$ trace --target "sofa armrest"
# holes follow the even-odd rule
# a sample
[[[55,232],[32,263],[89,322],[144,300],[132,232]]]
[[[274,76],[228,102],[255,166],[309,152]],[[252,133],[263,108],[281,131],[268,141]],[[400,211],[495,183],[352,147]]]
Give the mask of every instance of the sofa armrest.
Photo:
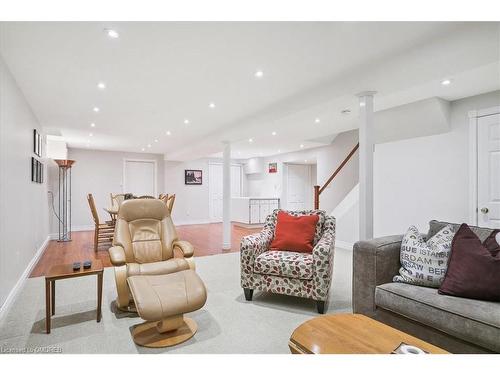
[[[327,301],[332,278],[333,265],[334,263],[335,239],[335,218],[332,216],[327,216],[325,222],[322,236],[314,247],[312,252],[313,260],[314,299],[321,301]]]
[[[109,248],[108,252],[109,252],[111,263],[115,266],[121,266],[125,265],[126,261],[125,253],[123,248],[120,246],[114,246],[110,248]]]
[[[375,287],[385,283],[392,282],[394,276],[397,275],[400,267],[400,249],[403,236],[399,235],[376,238],[368,241],[360,241],[354,244],[353,251],[353,312],[364,314],[370,316],[374,314],[376,308],[375,303]]]
[[[180,249],[183,254],[184,258],[189,258],[193,256],[194,252],[194,246],[190,243],[191,242],[178,240],[173,242],[173,247],[176,248]]]
[[[249,235],[242,238],[240,244],[240,252],[241,274],[241,282],[243,287],[248,287],[249,279],[253,272],[253,267],[255,259],[261,254],[269,249],[274,234],[271,230],[263,229],[260,233]]]

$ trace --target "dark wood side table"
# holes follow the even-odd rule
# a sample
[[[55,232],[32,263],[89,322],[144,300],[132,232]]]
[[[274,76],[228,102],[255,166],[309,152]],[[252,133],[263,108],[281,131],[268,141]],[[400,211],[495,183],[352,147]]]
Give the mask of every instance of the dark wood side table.
[[[51,329],[51,316],[55,314],[55,286],[56,280],[94,275],[97,275],[97,322],[101,321],[102,292],[103,276],[103,268],[101,260],[93,260],[91,268],[87,269],[83,269],[83,262],[79,271],[73,271],[72,264],[66,264],[56,265],[51,268],[45,277],[46,305],[46,333],[49,334]]]

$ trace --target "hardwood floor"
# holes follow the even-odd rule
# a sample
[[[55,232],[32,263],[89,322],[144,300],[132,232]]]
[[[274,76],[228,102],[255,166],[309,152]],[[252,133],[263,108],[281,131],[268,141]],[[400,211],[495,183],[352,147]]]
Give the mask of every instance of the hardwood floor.
[[[94,252],[93,243],[93,231],[72,232],[72,241],[61,243],[54,240],[50,241],[46,249],[31,273],[30,277],[44,276],[48,271],[52,265],[59,264],[72,263],[78,261],[100,259],[104,267],[110,267],[111,265],[107,250],[109,246],[101,244],[98,252]],[[177,232],[180,239],[191,242],[195,248],[194,256],[202,256],[219,254],[239,251],[239,244],[242,237],[250,234],[259,232],[261,229],[247,229],[233,225],[232,228],[232,243],[230,251],[222,251],[221,247],[222,239],[222,223],[216,223],[214,224],[208,224],[177,226]]]

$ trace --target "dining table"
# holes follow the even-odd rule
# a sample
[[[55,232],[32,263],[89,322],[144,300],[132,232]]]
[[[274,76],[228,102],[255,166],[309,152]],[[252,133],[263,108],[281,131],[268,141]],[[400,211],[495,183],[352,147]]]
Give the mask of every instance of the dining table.
[[[111,217],[111,221],[114,222],[116,221],[116,218],[118,213],[119,207],[115,205],[111,206],[113,207],[107,207],[103,208],[110,216]]]

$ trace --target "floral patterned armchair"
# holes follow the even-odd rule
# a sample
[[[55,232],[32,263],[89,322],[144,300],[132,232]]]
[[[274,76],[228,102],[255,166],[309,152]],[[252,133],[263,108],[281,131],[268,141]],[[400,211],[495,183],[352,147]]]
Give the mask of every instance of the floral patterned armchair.
[[[272,214],[267,217],[263,230],[259,233],[243,237],[240,244],[241,262],[241,284],[247,301],[252,301],[253,289],[300,297],[311,298],[316,301],[318,312],[323,315],[325,308],[325,304],[328,298],[332,275],[334,255],[335,231],[335,217],[326,215],[324,211],[317,210],[311,211],[286,211],[291,215],[299,216],[304,215],[318,215],[319,219],[316,228],[312,253],[303,253],[284,251],[270,251],[269,247],[274,237],[275,227],[279,210],[274,210]]]

